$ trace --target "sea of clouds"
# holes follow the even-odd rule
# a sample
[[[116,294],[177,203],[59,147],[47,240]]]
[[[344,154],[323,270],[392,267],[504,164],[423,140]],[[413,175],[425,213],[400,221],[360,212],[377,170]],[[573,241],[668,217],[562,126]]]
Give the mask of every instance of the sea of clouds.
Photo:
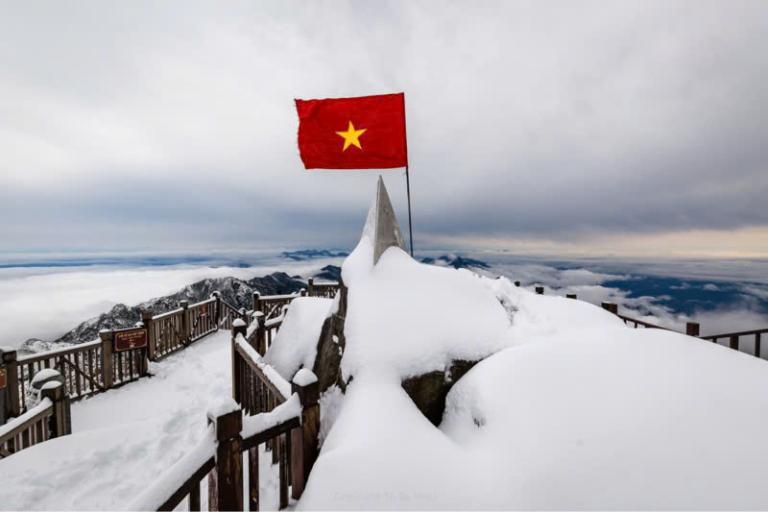
[[[490,264],[490,269],[482,272],[518,280],[525,286],[544,285],[547,294],[563,295],[574,292],[580,299],[596,304],[606,301],[617,303],[623,313],[668,327],[682,330],[686,321],[699,321],[703,335],[768,327],[768,261],[734,262],[719,261],[703,262],[625,262],[592,260],[575,262],[521,260],[509,255],[472,254]],[[231,276],[246,279],[279,271],[295,275],[309,276],[327,264],[340,264],[343,258],[328,258],[305,261],[292,261],[277,254],[249,262],[247,267],[239,260],[229,263],[211,263],[167,265],[125,264],[81,266],[0,267],[0,345],[16,347],[29,338],[54,339],[86,320],[109,310],[116,304],[136,305],[149,299],[170,294],[189,284],[205,278]],[[722,297],[721,302],[699,309],[684,306],[679,293],[704,290]],[[655,294],[637,294],[636,289],[659,277],[675,277],[674,284]]]

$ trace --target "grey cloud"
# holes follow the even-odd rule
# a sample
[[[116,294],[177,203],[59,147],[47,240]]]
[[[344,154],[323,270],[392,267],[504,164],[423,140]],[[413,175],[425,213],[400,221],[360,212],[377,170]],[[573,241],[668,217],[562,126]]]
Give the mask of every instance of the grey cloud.
[[[357,236],[377,173],[321,172],[303,172],[295,144],[296,123],[292,99],[406,90],[415,220],[418,236],[505,235],[563,240],[590,233],[650,233],[675,229],[730,228],[768,224],[767,119],[768,83],[767,6],[762,2],[595,2],[530,4],[521,2],[336,2],[180,3],[27,2],[3,5],[0,31],[11,44],[0,45],[0,167],[4,240],[13,248],[101,244],[130,244],[125,235],[148,231],[145,243],[164,248],[198,243],[261,244],[324,240],[332,245],[351,244]],[[402,223],[406,212],[400,171],[385,172]]]

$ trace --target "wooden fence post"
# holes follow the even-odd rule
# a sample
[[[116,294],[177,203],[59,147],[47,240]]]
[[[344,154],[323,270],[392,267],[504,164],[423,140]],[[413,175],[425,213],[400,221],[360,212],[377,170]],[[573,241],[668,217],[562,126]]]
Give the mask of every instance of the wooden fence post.
[[[144,326],[147,331],[147,358],[151,361],[156,361],[156,341],[155,337],[153,333],[152,325],[152,321],[153,316],[151,312],[147,310],[142,310],[142,322]]]
[[[245,307],[241,307],[239,311],[239,316],[241,320],[245,323],[246,327],[249,323],[249,321],[247,311]]]
[[[686,325],[686,334],[690,336],[698,337],[700,333],[700,324],[697,322],[687,322]]]
[[[242,413],[239,405],[235,410],[215,417],[208,415],[208,422],[214,424],[217,443],[215,468],[209,475],[209,509],[213,511],[234,511],[243,510],[243,506],[242,443],[241,431],[242,427]]]
[[[307,293],[308,296],[314,296],[314,279],[310,277],[308,280]]]
[[[542,286],[536,286],[535,289],[536,294],[543,295],[544,293],[544,287]]]
[[[618,314],[618,308],[617,304],[609,302],[602,302],[601,307],[602,305],[602,308],[609,312],[614,314]]]
[[[239,404],[241,403],[241,386],[240,386],[242,374],[242,367],[240,363],[240,357],[236,349],[236,339],[238,334],[246,335],[243,329],[244,322],[237,318],[233,323],[231,334],[231,365],[232,387],[232,395],[234,400]]]
[[[188,312],[189,300],[182,300],[178,303],[182,310],[181,318],[182,322],[181,329],[182,337],[181,341],[183,345],[188,345],[191,338],[190,328],[190,324],[188,316]]]
[[[264,313],[260,311],[255,311],[252,316],[253,320],[252,321],[255,325],[255,330],[253,336],[248,340],[250,344],[260,355],[264,355],[266,348],[266,331],[265,326]]]
[[[50,437],[53,438],[71,434],[71,424],[70,399],[65,390],[64,385],[60,382],[52,381],[43,385],[41,392],[42,398],[49,398],[53,404],[53,413],[50,419]]]
[[[577,294],[568,294],[567,293],[566,298],[571,299],[577,299]]]
[[[7,380],[7,371],[4,362],[3,351],[0,347],[0,425],[5,424],[8,418],[8,407],[7,405],[9,402]]]
[[[214,291],[210,296],[216,299],[215,305],[216,303],[215,310],[215,318],[216,326],[217,330],[218,330],[222,315],[221,308],[221,297],[220,292]]]
[[[307,295],[307,290],[303,288],[302,288],[299,293],[300,296],[302,297],[306,297]]]
[[[304,490],[308,477],[318,454],[318,436],[320,424],[319,389],[317,378],[309,369],[301,369],[294,377],[292,384],[292,392],[298,394],[302,407],[301,427],[291,430],[291,465],[292,497],[297,500]]]
[[[21,404],[19,387],[17,354],[17,350],[5,351],[0,351],[0,370],[3,374],[0,378],[0,384],[4,381],[5,385],[4,389],[0,387],[0,394],[4,394],[5,398],[3,407],[4,411],[0,412],[0,425],[12,417],[18,417],[21,413]]]
[[[114,332],[109,330],[103,330],[98,333],[101,339],[101,364],[102,380],[104,388],[107,389],[113,387],[114,378],[113,365],[113,342]]]
[[[253,308],[254,313],[262,310],[261,297],[260,292],[253,292],[253,296],[252,300],[253,304]]]

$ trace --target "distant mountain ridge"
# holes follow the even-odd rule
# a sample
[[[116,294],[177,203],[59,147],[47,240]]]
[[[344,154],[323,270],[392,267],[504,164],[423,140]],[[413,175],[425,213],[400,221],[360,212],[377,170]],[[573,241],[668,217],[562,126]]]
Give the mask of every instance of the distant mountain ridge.
[[[324,249],[319,250],[315,249],[302,249],[304,250],[288,251],[281,252],[282,257],[296,261],[304,261],[319,258],[330,258],[345,257],[349,255],[349,253],[345,251],[330,250]]]
[[[442,255],[436,258],[432,257],[425,257],[420,260],[422,263],[440,266],[449,266],[459,270],[461,268],[470,269],[474,268],[479,269],[490,269],[490,265],[483,261],[477,259],[455,255]]]
[[[19,349],[23,352],[38,352],[55,348],[63,344],[79,344],[97,339],[100,329],[118,329],[134,326],[141,318],[141,312],[145,310],[158,314],[178,308],[180,300],[188,300],[190,304],[208,299],[214,291],[220,291],[223,300],[239,308],[252,308],[252,294],[257,291],[264,295],[292,293],[306,287],[306,283],[298,277],[292,277],[283,272],[277,272],[266,276],[245,280],[232,277],[205,279],[186,286],[173,294],[149,300],[135,306],[128,306],[124,304],[117,304],[109,311],[83,322],[59,338],[50,341],[33,338],[26,340]]]

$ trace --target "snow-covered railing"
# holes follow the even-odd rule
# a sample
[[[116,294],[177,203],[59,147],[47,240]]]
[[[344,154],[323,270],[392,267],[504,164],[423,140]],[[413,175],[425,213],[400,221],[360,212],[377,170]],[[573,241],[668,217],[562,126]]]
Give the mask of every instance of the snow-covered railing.
[[[233,352],[232,363],[232,375],[233,397],[237,403],[241,405],[246,412],[253,414],[270,411],[284,402],[291,391],[291,385],[273,368],[265,362],[255,348],[249,344],[240,332],[233,330],[232,347]]]
[[[286,508],[289,503],[289,492],[294,499],[298,499],[303,491],[307,477],[317,455],[317,434],[319,426],[319,411],[317,381],[313,373],[298,375],[293,384],[291,395],[271,411],[251,416],[243,416],[243,410],[232,400],[208,412],[209,429],[196,446],[169,468],[129,508],[139,510],[175,510],[186,498],[188,510],[201,510],[201,489],[207,476],[208,510],[245,510],[243,490],[247,489],[248,510],[258,510],[260,505],[259,484],[259,445],[267,443],[274,445],[273,453],[277,452],[279,491],[279,508]],[[247,460],[247,472],[243,464],[244,452]]]
[[[142,321],[134,328],[102,331],[98,340],[44,352],[17,357],[16,351],[0,351],[0,425],[8,418],[18,416],[26,410],[30,379],[40,370],[50,368],[56,369],[62,374],[65,386],[71,399],[77,400],[138,379],[148,374],[148,361],[155,361],[184,348],[193,342],[218,331],[222,320],[225,328],[231,328],[232,319],[247,317],[225,301],[216,293],[209,299],[191,305],[182,300],[179,308],[153,316],[149,311],[142,313]],[[129,335],[131,340],[124,343]]]
[[[313,278],[309,278],[308,282],[307,295],[313,297],[334,298],[339,289],[339,283],[333,282],[319,283],[315,283]]]
[[[302,290],[301,292],[280,295],[262,296],[258,293],[254,293],[253,298],[253,307],[254,311],[263,313],[263,317],[266,321],[282,315],[284,307],[289,305],[293,299],[306,295],[306,291]]]
[[[0,427],[0,459],[7,457],[19,451],[52,438],[70,434],[71,430],[69,399],[65,392],[64,387],[60,382],[47,382],[41,389],[41,399],[39,403],[21,415],[12,419]]]
[[[90,342],[36,354],[26,355],[18,357],[16,369],[17,380],[16,384],[19,390],[19,397],[20,412],[26,409],[29,383],[34,375],[42,369],[52,368],[57,370],[63,375],[65,387],[72,399],[79,399],[105,390],[102,368],[102,340],[95,340]]]

